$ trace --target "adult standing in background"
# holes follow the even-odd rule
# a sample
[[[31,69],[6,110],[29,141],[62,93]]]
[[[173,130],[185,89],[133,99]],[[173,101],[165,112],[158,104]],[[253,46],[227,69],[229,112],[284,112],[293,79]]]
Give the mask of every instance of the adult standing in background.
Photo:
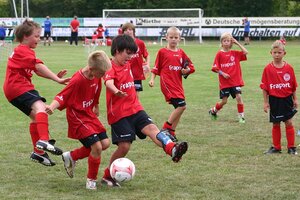
[[[71,46],[74,40],[76,47],[78,44],[78,31],[80,24],[77,18],[77,16],[74,16],[74,18],[71,22],[70,24],[71,32],[70,44]]]
[[[44,22],[44,46],[45,46],[47,42],[50,47],[51,38],[52,26],[51,20],[50,22],[50,17],[48,16],[46,16],[46,20]]]
[[[248,17],[245,17],[245,19],[243,19],[244,31],[244,38],[245,44],[243,45],[249,45],[250,43],[249,32],[250,34],[250,21],[248,21]]]

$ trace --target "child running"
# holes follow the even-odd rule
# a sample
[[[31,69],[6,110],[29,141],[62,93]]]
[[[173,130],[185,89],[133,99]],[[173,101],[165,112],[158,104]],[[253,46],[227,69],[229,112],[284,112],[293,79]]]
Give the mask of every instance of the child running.
[[[89,55],[88,62],[85,67],[74,74],[69,84],[58,94],[56,96],[52,103],[47,108],[47,113],[52,114],[55,109],[61,110],[66,108],[66,112],[68,123],[68,138],[77,139],[84,145],[72,151],[65,152],[61,155],[64,162],[64,166],[68,175],[73,178],[75,164],[77,160],[87,158],[88,156],[88,169],[86,185],[86,189],[97,189],[97,177],[99,168],[101,161],[101,152],[109,147],[110,143],[106,133],[106,130],[98,118],[99,114],[99,98],[101,90],[101,77],[103,77],[106,71],[111,68],[111,64],[107,55],[102,51],[95,51]]]
[[[270,117],[270,122],[273,123],[272,134],[273,146],[269,147],[271,148],[264,153],[267,154],[272,154],[281,153],[281,130],[280,125],[281,121],[285,123],[286,136],[287,142],[287,150],[288,154],[294,155],[298,155],[295,145],[295,132],[292,120],[293,116],[297,113],[298,102],[296,94],[297,83],[293,67],[285,61],[283,61],[284,56],[286,55],[285,46],[282,41],[278,40],[272,44],[271,50],[271,54],[273,58],[272,62],[266,65],[263,72],[262,76],[262,80],[260,86],[263,92],[264,102],[264,112],[268,112],[269,109]]]
[[[45,100],[37,91],[32,83],[31,79],[33,75],[33,72],[39,76],[55,81],[61,84],[66,84],[71,78],[61,78],[66,74],[66,70],[60,71],[56,76],[40,59],[36,58],[35,52],[33,51],[37,46],[40,40],[41,29],[40,25],[35,22],[26,19],[21,25],[17,26],[14,33],[17,41],[20,43],[14,50],[12,54],[8,59],[6,75],[3,88],[5,95],[9,102],[20,110],[25,114],[30,117],[31,121],[29,128],[32,142],[34,149],[30,157],[32,161],[40,163],[46,166],[54,166],[55,162],[51,160],[47,153],[43,151],[47,151],[55,155],[60,155],[63,153],[61,149],[54,146],[55,140],[49,140],[48,120],[48,116],[45,110],[46,109]]]
[[[158,51],[154,67],[151,72],[152,72],[151,78],[149,82],[149,87],[154,87],[154,80],[157,74],[160,76],[160,84],[161,90],[165,98],[166,102],[173,105],[174,110],[171,114],[168,119],[163,125],[163,129],[167,129],[173,137],[171,138],[175,141],[177,141],[175,130],[179,122],[182,115],[186,108],[186,104],[183,86],[182,81],[182,77],[187,78],[188,75],[195,72],[195,69],[193,64],[184,51],[178,47],[180,40],[180,30],[175,27],[171,27],[167,29],[166,39],[168,43],[167,47],[163,48]]]
[[[214,120],[217,119],[217,114],[223,107],[227,103],[228,97],[231,95],[233,99],[236,97],[239,122],[241,123],[245,123],[244,110],[244,105],[241,94],[242,94],[241,87],[245,85],[242,77],[242,73],[240,63],[240,61],[248,60],[246,56],[248,52],[245,47],[244,47],[235,39],[234,39],[230,33],[223,33],[220,40],[221,42],[221,50],[218,51],[216,55],[212,69],[213,72],[218,73],[219,79],[220,96],[221,102],[217,102],[216,105],[209,110],[209,113]],[[235,43],[242,51],[234,50],[230,50]]]
[[[160,131],[155,124],[153,124],[152,119],[147,115],[137,97],[134,85],[134,81],[130,71],[131,67],[129,62],[131,58],[137,51],[137,47],[132,37],[125,35],[119,35],[113,40],[111,48],[112,60],[112,69],[107,72],[105,76],[107,113],[108,122],[111,126],[112,138],[112,143],[117,145],[117,149],[113,153],[110,159],[109,166],[105,169],[103,178],[102,179],[102,184],[113,187],[118,187],[121,185],[113,180],[109,171],[109,167],[114,160],[126,156],[130,149],[131,145],[137,136],[141,139],[145,139],[148,135],[156,145],[163,148],[166,153],[171,156],[174,162],[178,162],[186,152],[188,148],[187,142],[176,143],[172,142],[167,131]]]

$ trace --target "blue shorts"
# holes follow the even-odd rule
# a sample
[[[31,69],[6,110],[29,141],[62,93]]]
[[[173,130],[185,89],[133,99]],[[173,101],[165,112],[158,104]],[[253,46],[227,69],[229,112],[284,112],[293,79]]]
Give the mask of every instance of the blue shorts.
[[[33,90],[26,92],[9,102],[20,110],[25,114],[28,116],[29,116],[32,110],[32,108],[31,108],[33,104],[34,103],[39,100],[41,100],[44,102],[46,102],[46,100],[45,98],[40,96],[38,92],[39,91]]]
[[[141,131],[144,127],[150,124],[153,124],[152,119],[148,116],[146,112],[142,110],[137,113],[127,117],[125,117],[113,124],[111,124],[112,138],[112,142],[113,144],[117,144],[120,142],[131,142],[135,140],[136,138],[136,134],[140,139],[144,139],[147,137]]]
[[[223,99],[225,97],[229,97],[230,94],[234,100],[235,97],[236,99],[236,94],[242,94],[241,87],[239,86],[235,87],[225,88],[221,90],[220,91],[220,99]]]

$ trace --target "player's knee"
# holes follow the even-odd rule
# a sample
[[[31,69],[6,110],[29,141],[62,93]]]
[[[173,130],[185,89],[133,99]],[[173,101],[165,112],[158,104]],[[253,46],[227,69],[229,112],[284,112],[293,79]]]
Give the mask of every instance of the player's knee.
[[[124,156],[129,152],[131,144],[130,142],[120,142],[118,145],[118,149],[119,153],[123,155]]]
[[[109,148],[110,144],[110,140],[109,139],[105,139],[101,141],[102,147],[102,151],[107,150],[105,149]]]

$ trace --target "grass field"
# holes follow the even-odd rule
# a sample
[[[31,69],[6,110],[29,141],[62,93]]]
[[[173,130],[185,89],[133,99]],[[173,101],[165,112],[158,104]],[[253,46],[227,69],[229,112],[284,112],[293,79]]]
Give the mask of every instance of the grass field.
[[[218,49],[218,42],[205,42],[201,45],[189,43],[185,46],[181,46],[194,62],[197,72],[184,81],[186,96],[187,108],[177,129],[178,139],[189,141],[189,150],[180,163],[176,164],[148,139],[144,141],[138,140],[133,143],[132,148],[128,156],[135,164],[137,169],[135,178],[130,182],[123,184],[121,188],[109,188],[98,186],[98,191],[86,191],[85,186],[87,167],[87,160],[80,161],[76,167],[75,176],[72,180],[66,175],[61,157],[51,156],[58,164],[53,167],[47,167],[31,162],[29,158],[32,148],[28,127],[29,119],[8,103],[2,91],[0,95],[0,199],[138,199],[229,199],[290,199],[300,199],[299,182],[298,177],[300,165],[300,157],[287,155],[285,131],[282,123],[282,154],[267,156],[262,153],[271,146],[271,125],[268,121],[268,114],[263,113],[263,103],[262,94],[259,85],[263,68],[272,59],[269,53],[271,41],[251,43],[247,48],[249,52],[248,61],[242,62],[243,76],[246,85],[243,89],[246,123],[241,125],[237,121],[236,101],[230,98],[228,103],[220,113],[217,121],[212,121],[208,115],[209,108],[217,102],[219,93],[217,75],[210,70],[215,54]],[[36,50],[37,56],[42,59],[49,68],[56,72],[60,69],[64,68],[68,70],[70,75],[85,65],[87,56],[86,49],[81,46],[76,47],[63,43],[55,43],[49,47],[40,45]],[[169,115],[173,108],[165,103],[159,87],[159,78],[156,78],[156,87],[150,89],[144,81],[144,90],[141,94],[141,101],[146,111],[160,127]],[[57,145],[65,150],[69,150],[80,146],[79,142],[67,138],[67,125],[64,112],[57,112],[50,116],[50,135],[57,140]],[[33,81],[37,89],[49,102],[64,87],[51,81],[35,76]],[[295,67],[296,77],[300,80],[299,42],[288,42],[286,60]],[[113,145],[103,153],[99,176],[100,179],[104,169],[107,165],[110,155],[117,148]],[[101,96],[101,114],[100,119],[109,130],[106,120],[105,101],[105,90]],[[2,88],[6,67],[6,59],[0,57],[0,82]],[[147,45],[151,58],[152,65],[159,45]],[[294,119],[295,129],[300,128],[299,118],[297,114]],[[101,47],[110,55],[109,47]]]

